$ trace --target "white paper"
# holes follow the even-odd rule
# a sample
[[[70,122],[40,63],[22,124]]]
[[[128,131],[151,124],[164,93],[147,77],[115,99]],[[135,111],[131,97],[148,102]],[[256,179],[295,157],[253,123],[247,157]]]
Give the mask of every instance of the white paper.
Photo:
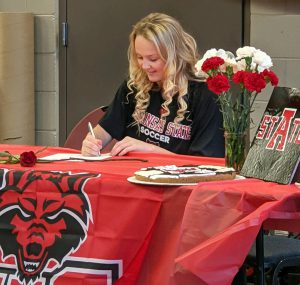
[[[99,156],[84,156],[80,154],[68,153],[58,153],[56,154],[51,155],[47,156],[41,158],[44,160],[55,161],[63,160],[78,161],[98,161],[103,160],[112,156],[108,154],[103,154]]]

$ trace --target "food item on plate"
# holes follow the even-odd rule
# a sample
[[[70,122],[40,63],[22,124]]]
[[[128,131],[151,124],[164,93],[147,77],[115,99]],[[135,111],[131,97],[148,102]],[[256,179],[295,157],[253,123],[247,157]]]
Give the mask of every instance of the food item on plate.
[[[143,168],[135,172],[135,177],[137,180],[150,182],[171,183],[193,183],[209,181],[224,180],[230,180],[236,178],[236,173],[234,169],[222,166],[202,165],[185,165],[181,166],[171,165],[167,165],[165,166],[157,166],[153,167]]]

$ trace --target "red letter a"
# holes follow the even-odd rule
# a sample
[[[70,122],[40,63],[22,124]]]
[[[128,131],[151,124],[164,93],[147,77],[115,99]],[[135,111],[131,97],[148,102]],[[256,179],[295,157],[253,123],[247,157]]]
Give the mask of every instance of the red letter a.
[[[295,109],[286,108],[283,112],[281,118],[281,120],[277,128],[273,134],[266,147],[266,149],[274,149],[275,143],[278,137],[279,140],[278,145],[275,150],[282,151],[283,151],[285,147],[291,123],[292,118],[294,117],[297,110]]]

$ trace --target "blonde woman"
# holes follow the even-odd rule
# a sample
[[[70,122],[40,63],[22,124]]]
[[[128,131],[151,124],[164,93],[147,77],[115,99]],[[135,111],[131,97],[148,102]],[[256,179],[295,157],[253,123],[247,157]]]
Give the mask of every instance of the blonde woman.
[[[179,22],[170,16],[159,13],[152,13],[142,19],[134,26],[129,38],[130,42],[128,51],[129,65],[129,78],[119,88],[105,115],[94,129],[95,138],[88,133],[82,145],[82,154],[90,156],[97,155],[101,149],[114,138],[118,140],[111,151],[111,155],[124,155],[131,151],[185,154],[220,157],[224,157],[224,141],[222,129],[222,116],[215,101],[215,95],[208,91],[205,83],[195,76],[195,70],[194,66],[198,58],[196,43],[192,36],[185,32]]]

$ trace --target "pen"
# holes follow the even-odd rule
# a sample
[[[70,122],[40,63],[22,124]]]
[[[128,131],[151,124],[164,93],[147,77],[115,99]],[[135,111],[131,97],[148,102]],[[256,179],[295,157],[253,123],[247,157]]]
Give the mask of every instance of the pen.
[[[95,134],[93,130],[93,128],[90,122],[88,122],[88,127],[89,131],[93,137],[94,138],[96,138]],[[100,150],[98,154],[100,156],[101,155]]]
[[[93,132],[93,128],[90,122],[88,122],[88,127],[89,131],[94,138],[96,138],[95,135],[94,130]]]

